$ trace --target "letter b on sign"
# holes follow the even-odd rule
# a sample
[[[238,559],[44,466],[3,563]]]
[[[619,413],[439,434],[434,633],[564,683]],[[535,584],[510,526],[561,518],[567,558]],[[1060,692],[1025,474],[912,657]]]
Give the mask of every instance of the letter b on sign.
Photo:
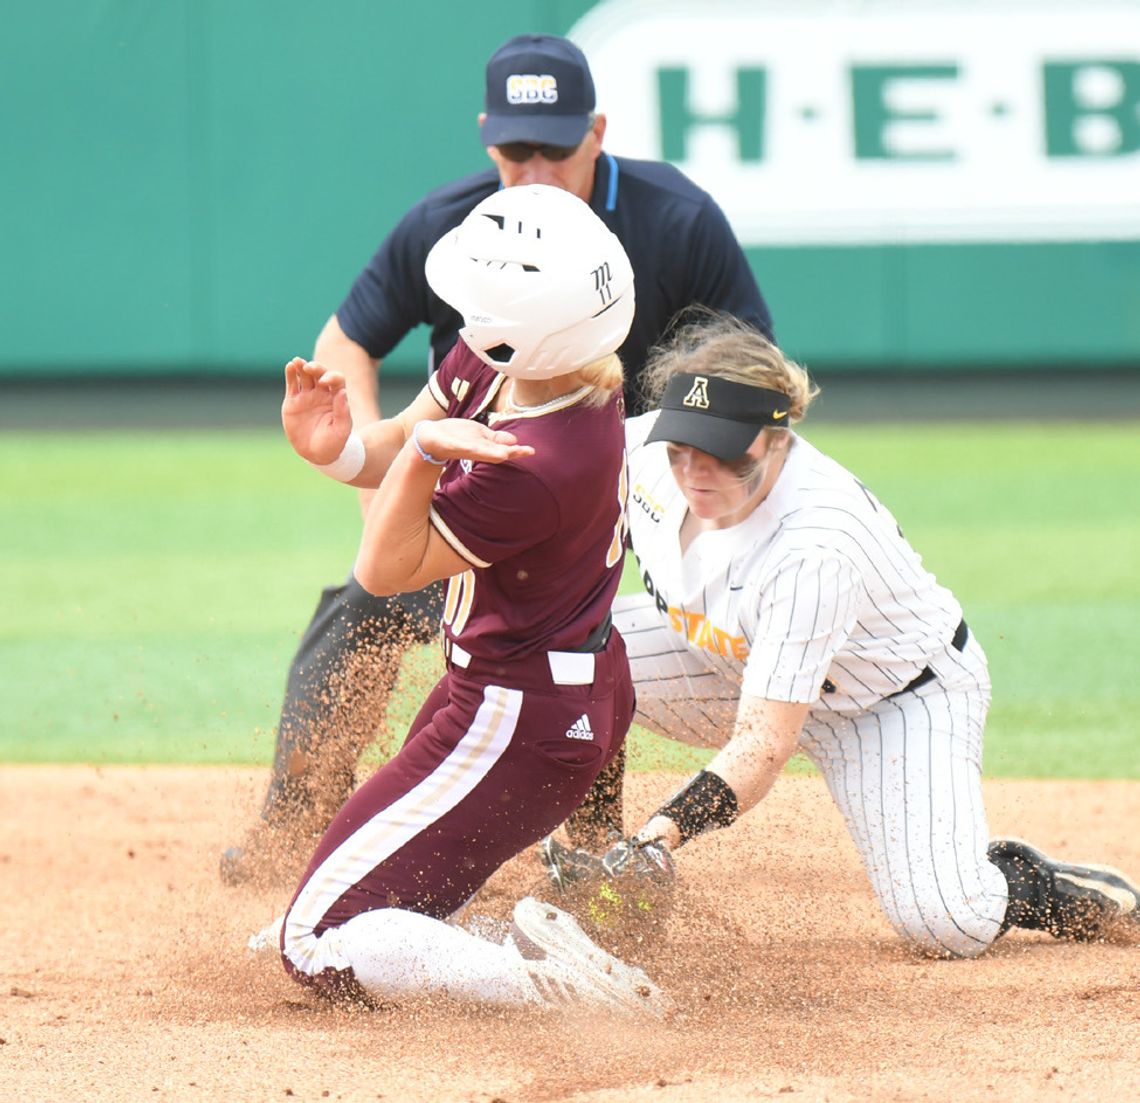
[[[1140,63],[1129,61],[1091,60],[1074,63],[1045,63],[1044,77],[1047,149],[1050,157],[1117,156],[1134,153],[1140,149]]]

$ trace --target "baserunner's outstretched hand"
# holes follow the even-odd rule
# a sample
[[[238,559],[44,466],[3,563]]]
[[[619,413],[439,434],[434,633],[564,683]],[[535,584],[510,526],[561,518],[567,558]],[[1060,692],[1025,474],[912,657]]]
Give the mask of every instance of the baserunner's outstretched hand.
[[[297,453],[311,464],[322,465],[332,463],[341,454],[352,428],[344,377],[341,373],[329,370],[319,363],[295,356],[285,367],[286,390],[282,406],[282,423],[286,436]]]
[[[440,420],[419,421],[415,429],[415,440],[419,447],[437,462],[460,459],[476,462],[499,463],[534,455],[533,446],[517,444],[517,437],[509,431],[492,429],[482,423],[465,418],[445,418]]]

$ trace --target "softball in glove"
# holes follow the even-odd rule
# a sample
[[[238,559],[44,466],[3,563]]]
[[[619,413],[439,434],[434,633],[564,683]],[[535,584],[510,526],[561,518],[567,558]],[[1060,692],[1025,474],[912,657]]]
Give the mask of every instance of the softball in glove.
[[[577,917],[600,929],[612,929],[649,920],[662,923],[671,908],[676,874],[672,857],[667,847],[657,840],[620,839],[601,856],[563,845],[551,836],[539,843],[539,854],[550,882],[562,895],[567,908]]]

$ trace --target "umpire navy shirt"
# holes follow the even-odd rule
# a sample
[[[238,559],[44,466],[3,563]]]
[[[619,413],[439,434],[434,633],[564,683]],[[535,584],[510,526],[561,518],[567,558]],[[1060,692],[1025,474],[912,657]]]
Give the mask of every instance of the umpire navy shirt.
[[[711,197],[670,164],[619,158],[603,152],[597,161],[591,207],[622,242],[633,267],[637,302],[632,329],[619,351],[626,374],[626,402],[632,413],[644,406],[636,384],[649,350],[679,311],[696,304],[732,314],[774,338],[770,314],[753,275],[721,209]],[[462,317],[430,290],[423,270],[428,252],[440,237],[457,226],[478,203],[501,187],[497,171],[490,169],[437,188],[413,206],[382,243],[336,312],[342,331],[375,358],[384,358],[418,323],[431,326],[431,372],[456,343]]]

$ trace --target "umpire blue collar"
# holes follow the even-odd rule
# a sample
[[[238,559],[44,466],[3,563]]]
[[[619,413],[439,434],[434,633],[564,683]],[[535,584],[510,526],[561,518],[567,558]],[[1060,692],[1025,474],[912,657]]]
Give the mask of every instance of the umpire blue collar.
[[[617,205],[619,184],[619,166],[613,155],[602,151],[595,164],[595,177],[590,206],[598,213],[615,211]]]

